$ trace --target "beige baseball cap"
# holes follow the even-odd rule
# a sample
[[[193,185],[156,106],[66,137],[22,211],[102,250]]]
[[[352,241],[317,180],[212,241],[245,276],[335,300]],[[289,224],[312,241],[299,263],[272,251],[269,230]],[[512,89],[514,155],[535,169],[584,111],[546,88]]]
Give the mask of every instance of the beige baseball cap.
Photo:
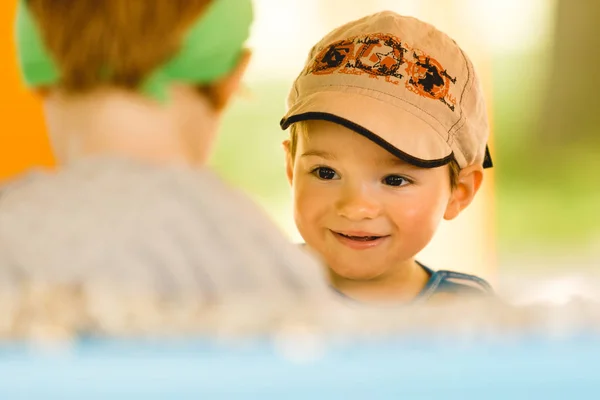
[[[294,83],[288,98],[288,111],[279,124],[285,130],[293,123],[309,120],[325,120],[341,124],[370,139],[401,159],[419,167],[432,168],[446,164],[455,158],[461,168],[481,162],[484,168],[492,167],[492,163],[487,144],[489,129],[484,95],[471,61],[454,40],[431,25],[411,17],[402,16],[390,11],[383,11],[348,23],[332,31],[311,49],[306,65]]]

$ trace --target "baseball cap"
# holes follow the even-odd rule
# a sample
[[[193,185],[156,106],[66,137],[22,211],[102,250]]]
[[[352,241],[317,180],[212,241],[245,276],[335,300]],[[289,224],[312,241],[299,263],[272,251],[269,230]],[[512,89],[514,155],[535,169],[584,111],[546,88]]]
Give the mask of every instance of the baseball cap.
[[[390,11],[383,11],[348,23],[332,31],[312,48],[304,68],[295,81],[288,97],[288,111],[279,124],[284,130],[296,122],[311,120],[326,120],[340,124],[368,138],[403,160],[419,167],[432,168],[447,164],[454,158],[461,168],[481,162],[484,168],[493,167],[487,144],[489,129],[486,107],[483,92],[471,61],[454,40],[431,25],[412,17],[403,16]]]

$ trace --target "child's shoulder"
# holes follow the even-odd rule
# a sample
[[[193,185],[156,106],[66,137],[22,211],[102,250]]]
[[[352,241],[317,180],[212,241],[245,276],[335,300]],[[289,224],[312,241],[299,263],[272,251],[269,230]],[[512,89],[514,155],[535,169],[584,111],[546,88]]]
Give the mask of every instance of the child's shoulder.
[[[448,270],[440,270],[436,271],[431,271],[431,275],[429,280],[421,295],[426,298],[436,295],[442,294],[463,295],[493,295],[493,289],[487,281],[475,275]]]

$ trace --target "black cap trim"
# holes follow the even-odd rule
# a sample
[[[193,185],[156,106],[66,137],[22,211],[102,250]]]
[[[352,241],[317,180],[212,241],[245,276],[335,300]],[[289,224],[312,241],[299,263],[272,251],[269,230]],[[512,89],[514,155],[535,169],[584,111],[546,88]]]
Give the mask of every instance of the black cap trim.
[[[332,122],[343,126],[363,136],[372,141],[400,159],[412,165],[422,168],[436,168],[450,163],[454,158],[453,153],[441,159],[429,160],[424,160],[410,155],[400,150],[391,144],[367,129],[353,122],[330,113],[316,112],[308,112],[294,115],[286,119],[281,120],[280,125],[283,130],[287,129],[291,124],[303,121],[312,120],[322,120]]]
[[[285,130],[294,123],[311,120],[323,120],[341,125],[363,136],[372,141],[400,159],[412,165],[422,168],[436,168],[450,163],[455,158],[453,153],[443,158],[431,160],[426,160],[415,157],[402,151],[369,130],[353,122],[346,119],[330,113],[318,112],[307,112],[284,118],[280,122],[281,129]],[[483,168],[491,168],[493,165],[490,153],[487,145],[483,164]]]

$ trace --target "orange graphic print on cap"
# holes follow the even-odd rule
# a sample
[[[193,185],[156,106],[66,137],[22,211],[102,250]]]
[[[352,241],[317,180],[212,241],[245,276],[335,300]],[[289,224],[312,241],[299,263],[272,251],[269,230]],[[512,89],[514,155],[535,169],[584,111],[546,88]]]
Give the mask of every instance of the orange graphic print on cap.
[[[456,78],[452,78],[438,61],[419,50],[413,49],[394,36],[385,34],[371,34],[353,37],[335,42],[320,51],[306,70],[306,74],[319,75],[327,75],[337,73],[353,75],[367,75],[373,78],[383,77],[387,82],[398,85],[403,81],[407,89],[420,96],[440,101],[454,112],[456,100],[449,92],[450,86],[456,83]]]

